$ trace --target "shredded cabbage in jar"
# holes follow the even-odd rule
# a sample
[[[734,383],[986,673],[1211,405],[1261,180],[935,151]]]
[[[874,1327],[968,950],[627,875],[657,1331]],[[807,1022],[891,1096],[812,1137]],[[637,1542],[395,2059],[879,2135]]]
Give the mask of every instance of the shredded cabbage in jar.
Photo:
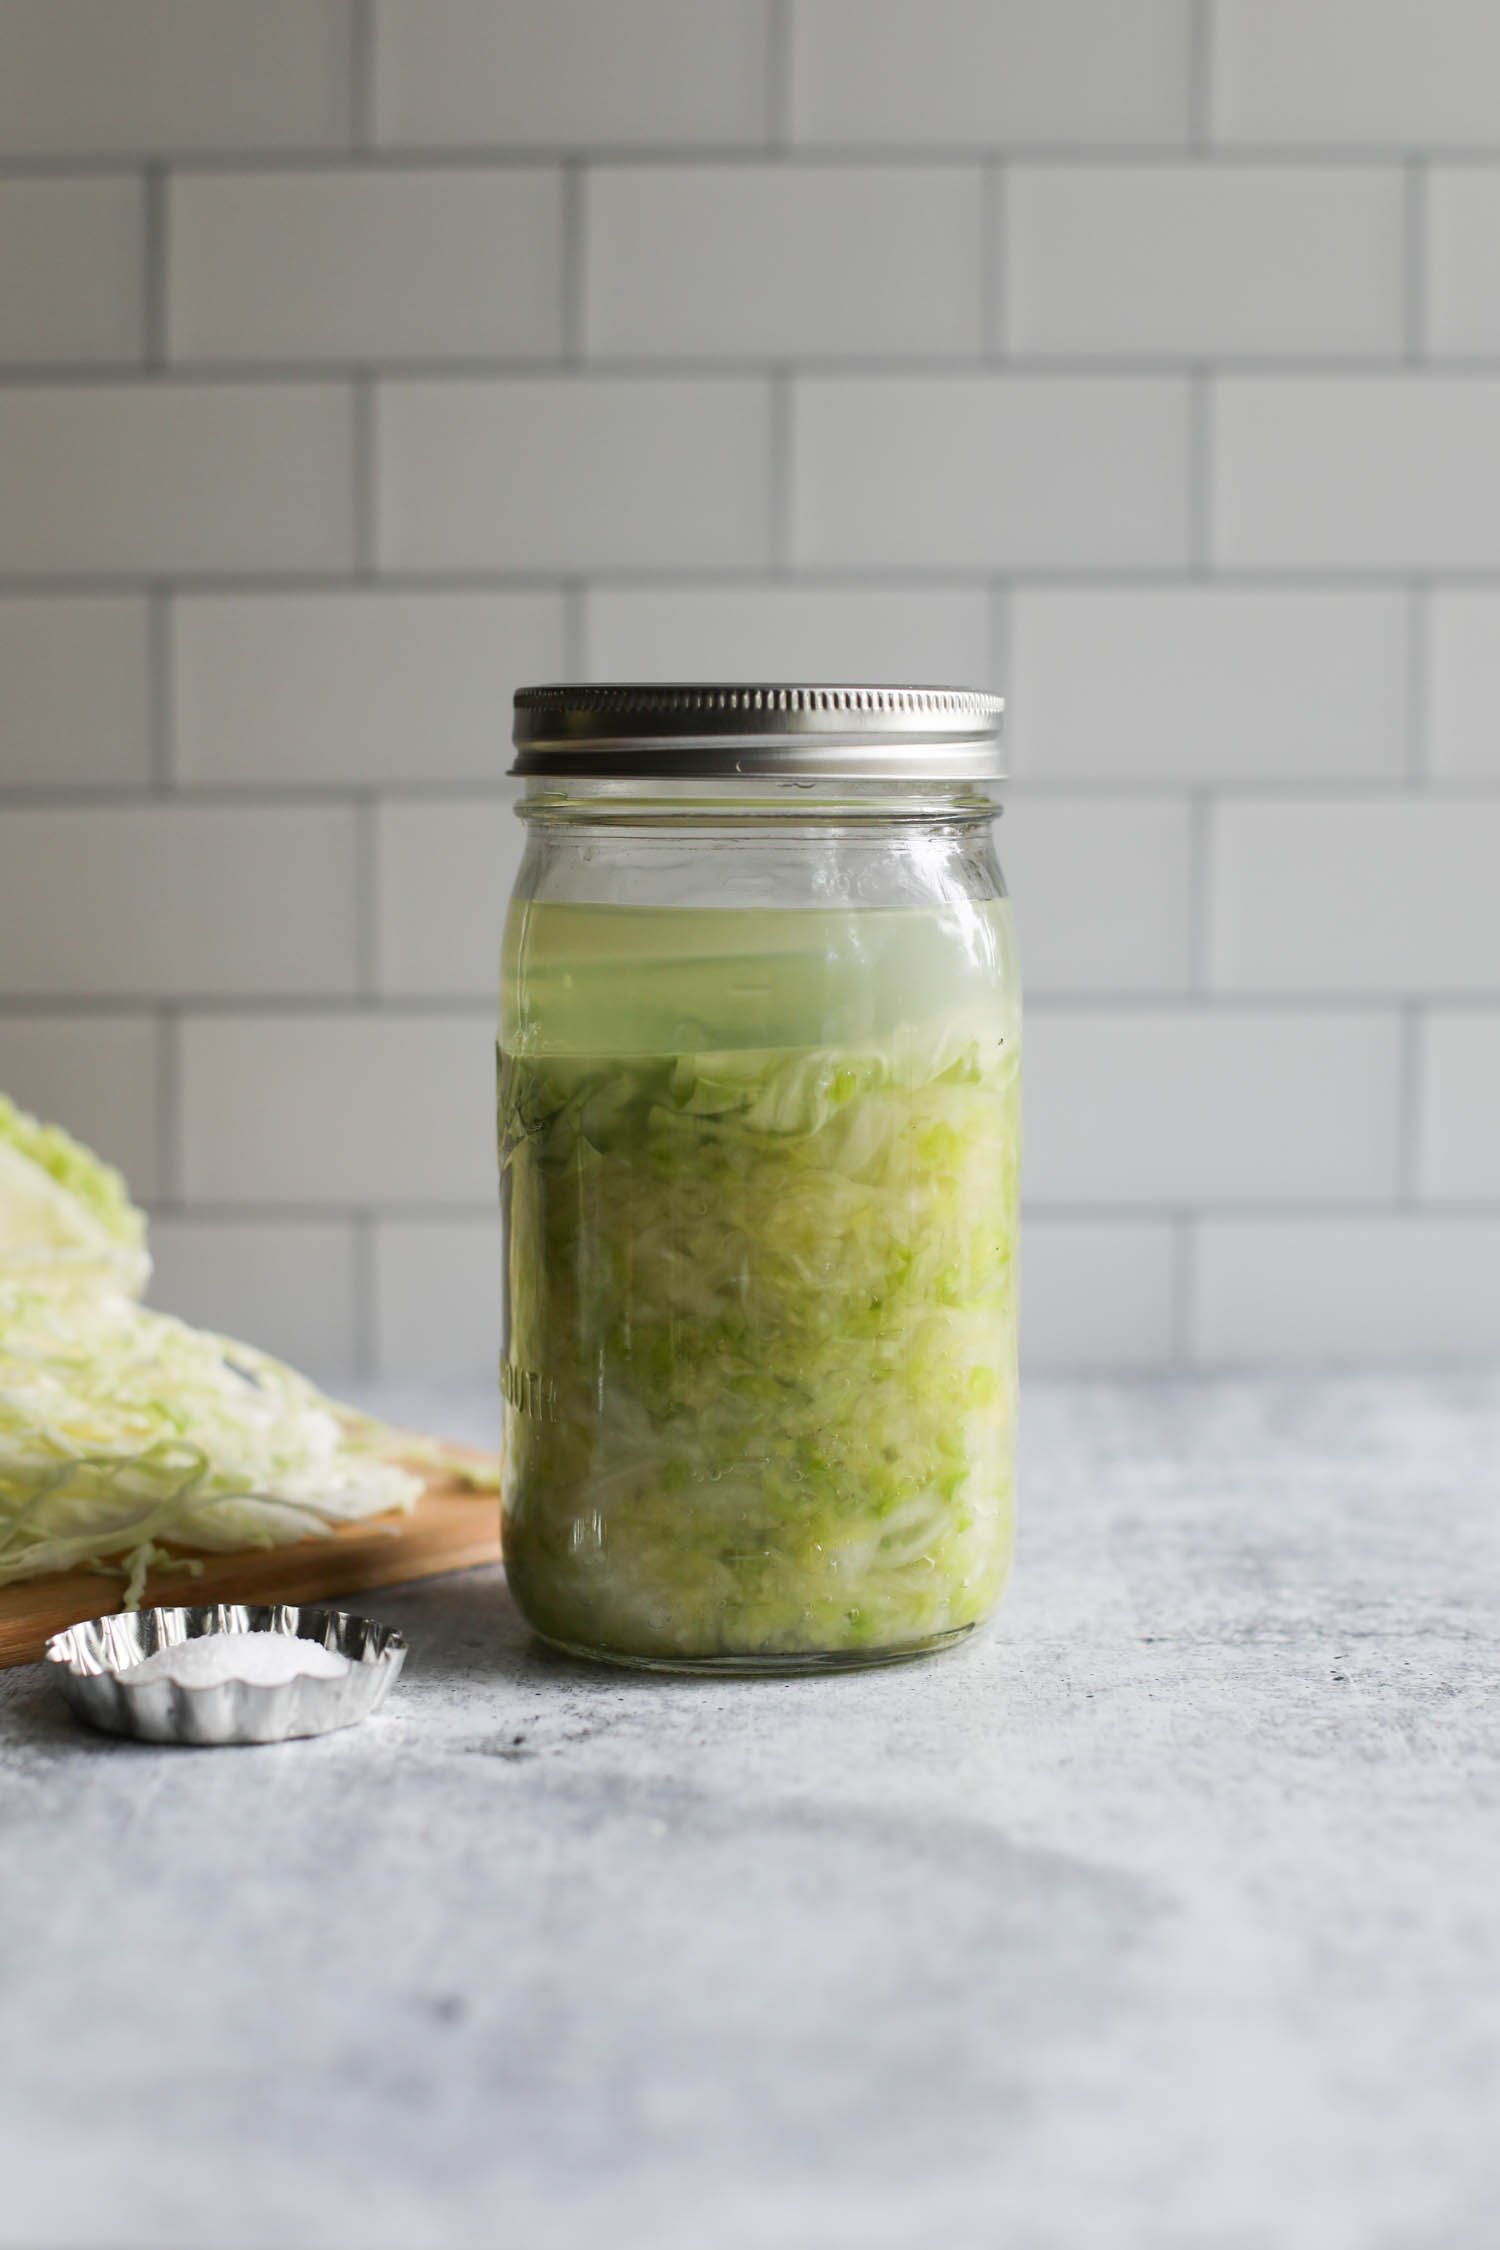
[[[500,1128],[509,1258],[505,1555],[511,1587],[534,1626],[570,1648],[669,1661],[895,1653],[968,1628],[999,1597],[1012,1547],[1019,1044],[1005,907],[970,908],[963,928],[905,910],[723,915],[533,907],[502,1030]],[[636,1041],[704,1023],[717,986],[720,1029],[837,1029],[835,1042],[646,1048]],[[556,1051],[588,1031],[604,1035],[592,1051]]]
[[[0,1584],[81,1566],[122,1575],[133,1607],[153,1566],[193,1569],[193,1553],[279,1545],[326,1533],[340,1522],[411,1507],[421,1482],[387,1455],[403,1441],[379,1424],[330,1403],[310,1382],[264,1353],[147,1309],[136,1300],[150,1273],[145,1226],[119,1175],[59,1128],[41,1125],[0,1095]]]

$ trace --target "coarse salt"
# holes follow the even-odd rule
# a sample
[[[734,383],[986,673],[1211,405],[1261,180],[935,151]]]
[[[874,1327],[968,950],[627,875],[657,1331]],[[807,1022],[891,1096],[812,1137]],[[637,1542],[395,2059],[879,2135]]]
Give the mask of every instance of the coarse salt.
[[[130,1685],[145,1685],[164,1680],[186,1688],[239,1683],[277,1687],[303,1677],[332,1679],[348,1673],[348,1659],[316,1642],[293,1635],[273,1632],[216,1632],[164,1646],[120,1675]]]

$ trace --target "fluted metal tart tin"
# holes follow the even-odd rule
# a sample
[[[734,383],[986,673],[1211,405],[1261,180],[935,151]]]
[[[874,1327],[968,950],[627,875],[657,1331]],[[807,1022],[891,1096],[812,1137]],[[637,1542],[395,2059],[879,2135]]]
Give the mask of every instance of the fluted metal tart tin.
[[[329,1732],[356,1724],[379,1709],[402,1670],[407,1644],[399,1631],[366,1618],[321,1607],[216,1604],[152,1609],[101,1617],[72,1626],[49,1640],[45,1654],[63,1694],[78,1716],[105,1731],[155,1742],[205,1746],[270,1743]],[[133,1684],[124,1674],[164,1647],[215,1633],[288,1635],[313,1642],[348,1659],[348,1671],[338,1678],[303,1676],[278,1684],[243,1681],[189,1685],[160,1678]]]

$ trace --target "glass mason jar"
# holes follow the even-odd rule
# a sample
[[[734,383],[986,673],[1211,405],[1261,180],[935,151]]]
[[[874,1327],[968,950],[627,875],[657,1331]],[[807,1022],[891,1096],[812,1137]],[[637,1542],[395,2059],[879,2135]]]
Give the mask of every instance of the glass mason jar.
[[[648,1667],[741,1672],[866,1665],[944,1647],[967,1634],[1001,1595],[1013,1547],[1020,998],[1009,905],[993,847],[999,699],[961,691],[803,687],[589,687],[521,691],[515,734],[528,839],[505,933],[499,1039],[499,1139],[505,1243],[503,1546],[513,1597],[539,1635],[574,1654]]]

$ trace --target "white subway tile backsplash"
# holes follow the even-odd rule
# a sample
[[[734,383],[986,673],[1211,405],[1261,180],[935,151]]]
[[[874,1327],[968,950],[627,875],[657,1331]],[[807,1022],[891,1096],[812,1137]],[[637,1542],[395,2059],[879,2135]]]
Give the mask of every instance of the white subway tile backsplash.
[[[1432,801],[1405,794],[1380,801],[1254,801],[1222,803],[1213,814],[1210,890],[1213,907],[1211,956],[1214,984],[1227,991],[1399,994],[1493,991],[1500,980],[1500,912],[1495,883],[1500,857],[1500,799]]]
[[[63,573],[192,573],[211,570],[334,570],[353,559],[352,426],[349,396],[335,385],[169,384],[32,386],[0,391],[0,570],[51,577]]]
[[[510,702],[516,684],[554,677],[565,668],[562,597],[544,592],[397,592],[374,588],[346,593],[184,595],[173,606],[172,666],[177,774],[191,783],[279,788],[496,781],[508,761]]]
[[[825,680],[988,685],[992,674],[987,594],[978,585],[873,587],[748,584],[731,586],[679,585],[595,588],[586,599],[587,675],[599,679],[670,679]]]
[[[376,138],[395,145],[610,146],[759,143],[769,125],[768,0],[502,0],[375,0]]]
[[[976,356],[982,343],[981,244],[983,181],[979,167],[758,164],[598,166],[587,174],[585,216],[587,251],[586,332],[588,350],[603,357],[784,359],[813,356]]]
[[[77,785],[129,786],[145,782],[150,768],[147,603],[136,596],[20,596],[0,600],[0,786],[55,789]]]
[[[1432,168],[1425,188],[1426,346],[1437,357],[1500,357],[1500,265],[1496,247],[1500,234],[1500,149],[1497,145],[1496,159],[1481,165]]]
[[[1173,1357],[1174,1244],[1171,1225],[1160,1221],[1115,1220],[1079,1222],[1027,1216],[1021,1238],[1020,1331],[1023,1374],[1072,1369],[1142,1371],[1168,1366]]]
[[[381,505],[378,542],[381,565],[399,570],[489,568],[545,572],[617,569],[754,568],[767,562],[769,539],[770,418],[768,386],[750,379],[569,376],[477,382],[392,382],[381,385],[378,414]]]
[[[1397,593],[1209,587],[1064,589],[1020,587],[1011,598],[1010,681],[1018,769],[1037,779],[1226,781],[1286,778],[1376,779],[1401,771],[1405,754],[1408,649],[1405,597]]]
[[[791,0],[793,137],[800,142],[858,146],[942,145],[1023,146],[1054,142],[1101,146],[1183,142],[1187,137],[1191,105],[1191,28],[1189,0],[1136,0],[1128,10],[1101,0],[887,0]]]
[[[146,0],[0,0],[0,155],[141,154],[242,149],[290,150],[344,145],[350,132],[351,0]]]
[[[1232,144],[1382,148],[1482,144],[1496,138],[1495,87],[1500,78],[1500,16],[1488,0],[1213,0],[1214,120],[1219,139]]]
[[[1187,386],[1171,379],[959,375],[935,377],[802,378],[795,384],[794,558],[803,566],[964,569],[1166,567],[1186,561],[1189,543]]]
[[[1107,1008],[1032,1008],[1027,1029],[1026,1090],[1027,1193],[1034,1204],[1191,1206],[1200,1203],[1335,1203],[1390,1198],[1397,1183],[1398,1031],[1392,1014],[1119,1005]]]
[[[922,681],[999,687],[1017,787],[998,831],[1029,989],[1024,1354],[1031,1368],[1494,1354],[1500,1335],[1500,402],[1500,11],[1488,0],[518,0],[514,0],[0,0],[0,798],[0,1086],[83,1134],[165,1207],[157,1242],[165,1298],[327,1375],[490,1376],[498,1344],[492,1033],[501,915],[525,842],[505,773],[514,687],[561,676]]]
[[[1015,355],[1146,358],[1168,355],[1264,358],[1298,354],[1390,355],[1401,345],[1403,314],[1403,196],[1397,168],[1181,164],[1058,165],[1016,167],[1006,179],[1003,256],[1004,338]]]
[[[507,901],[522,855],[526,835],[508,796],[506,801],[384,805],[378,815],[379,981],[381,991],[392,995],[495,998],[498,991],[500,939]]]
[[[145,1200],[167,1189],[161,1168],[162,1135],[158,1101],[161,1080],[157,1025],[147,1017],[72,1013],[64,1017],[0,1014],[0,1091],[44,1121],[62,1126],[123,1172],[134,1197]]]
[[[1008,808],[999,828],[999,843],[1018,917],[1022,964],[1028,990],[1037,993],[1181,992],[1189,984],[1192,912],[1191,821],[1186,803],[1132,799],[1038,800],[1022,789]]]
[[[139,180],[125,177],[15,178],[0,182],[0,363],[127,362],[140,359],[144,341],[143,193]]]
[[[357,1357],[354,1232],[351,1221],[229,1221],[166,1214],[151,1220],[150,1239],[154,1270],[148,1301],[159,1310],[264,1350],[320,1381],[333,1383],[353,1373]]]
[[[251,1205],[489,1204],[496,1193],[493,1028],[485,1013],[393,1015],[321,1013],[187,1016],[180,1030],[181,1140],[184,1191],[189,1200]]]
[[[1476,1222],[1393,1214],[1370,1218],[1337,1217],[1206,1220],[1196,1229],[1193,1355],[1201,1364],[1286,1367],[1342,1362],[1424,1362],[1495,1357],[1500,1350],[1500,1219]]]
[[[1429,692],[1426,727],[1432,769],[1439,775],[1484,780],[1500,780],[1500,591],[1450,588],[1433,593],[1429,605]]]
[[[378,1368],[386,1375],[469,1383],[496,1379],[500,1353],[501,1242],[497,1214],[428,1221],[382,1220],[375,1230],[376,1354]]]
[[[169,351],[178,361],[347,361],[497,356],[547,358],[562,350],[562,200],[560,172],[544,167],[421,170],[369,169],[335,173],[208,173],[180,175],[172,184],[169,211]]]
[[[1423,1193],[1435,1199],[1500,1202],[1500,1006],[1484,1010],[1435,1010],[1425,1023],[1421,1054],[1420,1181]],[[1500,1263],[1491,1266],[1491,1282],[1495,1297],[1500,1300]]]
[[[340,809],[207,808],[144,802],[135,806],[10,809],[0,823],[0,991],[14,995],[142,998],[183,995],[243,996],[348,993],[356,981],[355,816]]]
[[[1216,385],[1213,409],[1214,559],[1222,565],[1263,568],[1431,571],[1500,568],[1500,379],[1415,373],[1359,376],[1222,378]]]

